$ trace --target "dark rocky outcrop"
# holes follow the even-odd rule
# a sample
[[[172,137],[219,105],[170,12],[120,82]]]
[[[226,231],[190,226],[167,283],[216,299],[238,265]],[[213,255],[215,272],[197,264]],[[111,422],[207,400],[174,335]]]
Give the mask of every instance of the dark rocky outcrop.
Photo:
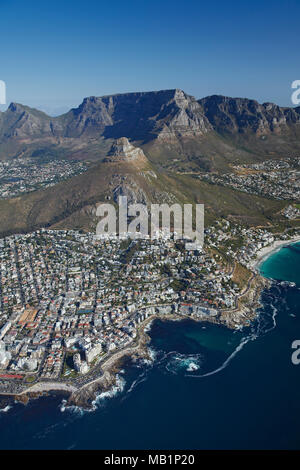
[[[300,125],[300,107],[296,108],[288,108],[280,107],[272,103],[268,103],[260,104],[256,101],[243,98],[233,98],[217,95],[213,95],[202,99],[198,101],[202,108],[205,115],[216,132],[223,133],[254,133],[258,136],[265,134],[272,133],[280,134],[286,132],[289,126]]]
[[[116,162],[146,162],[147,160],[142,149],[131,144],[125,136],[116,140],[112,145],[107,157],[103,161]]]

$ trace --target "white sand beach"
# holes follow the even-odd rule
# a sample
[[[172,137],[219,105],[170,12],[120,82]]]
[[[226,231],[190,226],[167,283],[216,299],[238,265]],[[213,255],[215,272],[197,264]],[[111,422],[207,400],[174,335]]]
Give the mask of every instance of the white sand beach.
[[[257,258],[251,262],[251,267],[257,271],[262,262],[272,253],[278,251],[281,247],[285,245],[289,245],[295,243],[300,242],[300,237],[298,234],[297,236],[284,240],[277,240],[272,243],[272,244],[262,248],[257,252]]]

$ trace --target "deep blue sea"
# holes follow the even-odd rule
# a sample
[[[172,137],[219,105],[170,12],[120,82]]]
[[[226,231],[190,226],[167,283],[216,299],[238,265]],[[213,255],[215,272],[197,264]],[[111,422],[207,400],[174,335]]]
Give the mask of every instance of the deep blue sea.
[[[111,393],[99,397],[92,412],[64,408],[61,397],[45,397],[25,405],[16,404],[7,411],[0,412],[0,449],[254,449],[300,449],[300,366],[291,364],[292,341],[300,338],[300,243],[277,251],[262,264],[261,271],[265,276],[274,279],[274,285],[262,294],[262,304],[257,318],[250,327],[243,331],[233,332],[223,327],[194,322],[189,320],[169,322],[155,321],[151,329],[151,344],[154,360],[151,364],[139,363],[131,364],[120,374],[119,387]],[[281,280],[295,281],[296,286],[282,285]]]

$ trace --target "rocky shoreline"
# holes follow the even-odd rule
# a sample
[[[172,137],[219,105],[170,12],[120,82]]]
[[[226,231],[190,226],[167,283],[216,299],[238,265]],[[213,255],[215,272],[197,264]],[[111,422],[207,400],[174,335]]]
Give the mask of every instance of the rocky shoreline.
[[[141,359],[151,360],[148,347],[150,338],[147,332],[152,322],[156,319],[178,321],[188,318],[177,314],[163,315],[152,315],[140,325],[135,343],[121,350],[114,353],[104,361],[101,367],[101,375],[97,378],[81,386],[77,387],[71,384],[60,382],[39,382],[31,386],[25,390],[17,394],[0,394],[0,409],[15,402],[27,404],[29,400],[38,398],[52,394],[59,394],[65,397],[67,407],[77,407],[85,409],[91,409],[96,398],[102,393],[110,390],[116,385],[118,372],[123,368],[126,361]],[[273,245],[262,250],[252,267],[253,271],[253,275],[246,289],[238,298],[235,309],[223,310],[215,317],[207,317],[204,321],[212,323],[222,325],[228,328],[235,329],[239,329],[250,324],[257,315],[257,309],[260,305],[260,297],[262,290],[270,286],[270,281],[262,276],[258,273],[258,266],[267,255],[276,250],[281,246],[285,244],[289,244],[300,240],[300,236],[295,239],[275,242]],[[203,321],[203,319],[191,318],[194,321]]]
[[[66,399],[65,407],[77,407],[83,409],[92,409],[94,400],[102,393],[110,390],[117,385],[118,372],[126,366],[126,361],[139,359],[152,360],[148,346],[150,338],[147,332],[152,322],[158,319],[168,321],[181,321],[188,318],[192,321],[204,321],[199,319],[171,314],[162,316],[158,315],[153,315],[146,320],[140,327],[138,331],[138,338],[136,343],[120,351],[116,352],[101,365],[101,376],[87,383],[80,387],[60,382],[40,382],[32,386],[18,394],[0,394],[0,409],[10,405],[16,402],[26,405],[30,400],[39,398],[43,396],[55,395],[59,394]],[[225,326],[231,328],[236,328],[235,323],[226,321],[226,316],[222,311],[218,318],[212,317],[204,320],[208,322]],[[239,315],[239,321],[246,325],[249,317],[244,315]]]
[[[118,372],[122,369],[127,359],[140,359],[142,358],[150,360],[149,350],[147,346],[149,342],[150,338],[145,330],[153,320],[153,318],[149,317],[140,328],[138,332],[138,337],[137,344],[133,345],[115,353],[103,363],[101,368],[103,373],[100,377],[86,384],[69,395],[66,406],[77,406],[81,408],[90,408],[93,406],[93,402],[99,394],[109,390],[116,385]]]
[[[93,407],[93,402],[99,394],[109,390],[117,384],[117,374],[124,366],[126,360],[142,359],[152,360],[150,355],[148,346],[150,339],[147,331],[153,321],[157,319],[165,321],[180,321],[188,319],[192,321],[203,321],[203,319],[192,318],[174,314],[171,314],[162,316],[158,315],[153,315],[146,320],[140,327],[138,344],[118,352],[111,357],[102,365],[103,375],[99,378],[87,384],[70,394],[65,406],[75,406],[86,409]],[[260,305],[259,301],[262,290],[269,286],[271,282],[256,273],[252,279],[253,284],[243,296],[247,296],[247,304],[238,303],[236,311],[221,311],[217,317],[211,317],[205,318],[205,321],[211,323],[234,329],[249,326],[250,322],[257,316],[256,310]]]
[[[87,409],[92,408],[94,400],[99,394],[109,390],[116,384],[117,374],[122,368],[126,360],[143,358],[149,360],[151,359],[147,346],[150,339],[145,330],[154,319],[155,316],[150,316],[140,327],[138,331],[138,338],[134,344],[120,351],[116,352],[103,363],[101,367],[102,374],[99,378],[95,379],[80,387],[61,382],[39,382],[19,393],[0,393],[0,410],[16,402],[23,403],[25,406],[30,400],[53,394],[59,394],[65,396],[67,401],[66,406],[75,406]]]

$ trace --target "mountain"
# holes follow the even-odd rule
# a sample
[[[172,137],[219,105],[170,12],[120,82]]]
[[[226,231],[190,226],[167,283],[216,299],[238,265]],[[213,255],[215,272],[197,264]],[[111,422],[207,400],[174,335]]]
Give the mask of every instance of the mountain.
[[[0,113],[0,158],[10,158],[16,156],[42,156],[46,154],[51,158],[68,158],[98,160],[105,158],[115,138],[127,137],[133,144],[142,148],[150,161],[162,168],[211,171],[218,170],[226,171],[231,163],[259,160],[275,155],[280,156],[300,150],[300,108],[283,108],[271,103],[260,104],[256,101],[242,98],[231,98],[215,95],[198,100],[178,89],[151,92],[129,93],[98,97],[85,98],[80,106],[58,117],[51,117],[40,111],[13,102],[5,113]]]
[[[300,126],[300,107],[296,108],[284,108],[271,103],[260,104],[256,101],[243,98],[231,98],[218,95],[215,95],[201,99],[198,101],[206,117],[215,131],[222,134],[251,133],[261,136],[272,133],[281,134],[290,130],[298,130],[294,125]]]
[[[299,154],[300,148],[300,107],[295,108],[281,107],[272,103],[265,103],[261,104],[254,100],[243,98],[233,98],[215,95],[201,99],[198,101],[202,108],[204,114],[217,134],[233,148],[233,152],[235,156],[235,162],[246,163],[252,161],[281,156],[294,155]],[[238,149],[248,152],[248,156],[244,154],[238,155],[236,151]]]
[[[51,135],[51,118],[42,112],[16,103],[11,103],[6,112],[0,113],[0,134],[1,142],[10,139],[18,139],[46,135]]]
[[[176,89],[153,92],[119,94],[110,96],[85,98],[83,102],[77,109],[73,109],[65,116],[67,123],[64,136],[71,137],[94,136],[100,134],[107,138],[117,138],[125,136],[134,141],[145,141],[157,138],[173,138],[177,136],[194,135],[192,136],[202,135],[212,130],[211,125],[203,114],[200,104],[192,97],[180,90]]]
[[[32,192],[9,200],[0,200],[0,234],[31,231],[39,227],[70,228],[85,228],[90,230],[95,229],[96,221],[95,217],[97,204],[101,202],[109,202],[117,204],[119,196],[127,196],[128,203],[141,202],[147,204],[152,202],[163,203],[171,203],[185,199],[184,193],[174,187],[174,181],[167,175],[159,174],[148,160],[141,149],[130,144],[127,138],[120,138],[115,141],[111,147],[106,158],[101,162],[97,163],[84,173],[69,179],[49,188]]]
[[[165,141],[174,140],[182,136],[200,137],[213,129],[203,113],[200,106],[196,100],[180,90],[166,90],[155,92],[131,93],[100,97],[93,97],[85,98],[82,104],[78,107],[61,116],[51,118],[42,112],[13,102],[5,113],[0,113],[0,157],[7,158],[18,155],[42,154],[46,150],[56,156],[66,156],[72,158],[99,159],[105,156],[113,139],[125,136],[135,142],[143,143],[158,139]]]
[[[254,225],[268,224],[274,220],[287,203],[239,192],[229,188],[209,184],[189,175],[184,175],[173,172],[158,171],[157,167],[150,162],[142,150],[132,145],[127,138],[120,138],[113,142],[106,158],[96,163],[87,171],[46,189],[34,191],[9,200],[0,200],[0,236],[31,231],[43,227],[55,229],[81,229],[94,231],[97,223],[96,212],[97,205],[102,202],[117,204],[119,196],[127,196],[129,204],[139,202],[149,205],[151,203],[205,203],[205,220],[207,224],[216,217],[232,217],[247,224]]]
[[[104,161],[115,162],[134,162],[135,164],[144,163],[147,161],[144,153],[141,149],[134,146],[130,143],[126,137],[123,137],[116,140],[114,144],[113,144]]]
[[[1,140],[16,138],[22,139],[47,137],[64,138],[81,138],[98,137],[102,135],[106,138],[118,138],[126,135],[132,140],[149,140],[159,137],[165,138],[179,136],[191,135],[195,136],[204,134],[212,130],[211,125],[203,114],[200,106],[196,100],[178,89],[154,92],[130,93],[99,97],[93,97],[85,98],[80,106],[63,115],[56,117],[51,117],[40,111],[12,102],[7,111],[0,114],[0,136]]]
[[[153,92],[129,93],[100,97],[86,97],[80,106],[58,117],[49,117],[45,113],[13,102],[6,111],[0,114],[0,159],[29,156],[40,159],[62,158],[90,160],[92,166],[88,171],[44,190],[39,190],[8,200],[0,200],[0,234],[29,231],[44,226],[55,228],[80,228],[94,230],[96,222],[95,216],[97,204],[107,201],[117,203],[119,195],[127,195],[128,202],[159,203],[204,203],[206,207],[205,217],[207,221],[219,217],[232,217],[251,225],[267,225],[274,222],[285,223],[281,214],[286,202],[253,195],[218,185],[206,183],[197,177],[198,172],[232,172],[232,164],[250,163],[287,156],[300,155],[300,108],[285,108],[269,103],[260,104],[256,101],[242,98],[231,98],[215,95],[198,100],[178,89]]]

